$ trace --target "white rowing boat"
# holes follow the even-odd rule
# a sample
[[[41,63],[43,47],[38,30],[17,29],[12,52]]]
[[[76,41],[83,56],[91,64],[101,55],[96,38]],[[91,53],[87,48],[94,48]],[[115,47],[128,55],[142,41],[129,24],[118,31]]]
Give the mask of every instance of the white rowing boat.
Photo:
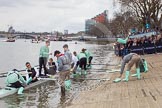
[[[3,98],[7,96],[12,95],[16,93],[17,93],[18,89],[16,88],[10,87],[6,87],[1,89],[0,90],[0,98]],[[26,86],[24,90],[27,90],[28,89],[36,86],[49,81],[50,80],[38,80],[38,81],[30,84]]]

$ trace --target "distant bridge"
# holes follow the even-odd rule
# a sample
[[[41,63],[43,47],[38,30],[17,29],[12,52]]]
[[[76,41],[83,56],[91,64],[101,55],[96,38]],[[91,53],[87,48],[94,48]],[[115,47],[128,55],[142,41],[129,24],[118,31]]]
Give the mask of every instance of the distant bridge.
[[[29,33],[17,32],[13,33],[5,32],[0,32],[0,37],[7,37],[5,38],[10,37],[22,38],[27,39],[35,39],[37,37],[45,37],[51,33]]]

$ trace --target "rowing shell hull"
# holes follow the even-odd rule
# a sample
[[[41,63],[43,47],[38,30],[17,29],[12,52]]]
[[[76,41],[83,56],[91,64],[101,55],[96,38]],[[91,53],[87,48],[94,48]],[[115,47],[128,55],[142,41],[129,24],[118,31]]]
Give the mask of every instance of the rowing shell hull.
[[[16,93],[17,93],[18,89],[16,88],[10,87],[6,87],[0,90],[0,98],[3,98],[7,96],[12,95]],[[39,81],[32,83],[27,86],[26,86],[24,90],[26,90],[35,86],[39,85],[48,81],[50,80],[39,80]]]

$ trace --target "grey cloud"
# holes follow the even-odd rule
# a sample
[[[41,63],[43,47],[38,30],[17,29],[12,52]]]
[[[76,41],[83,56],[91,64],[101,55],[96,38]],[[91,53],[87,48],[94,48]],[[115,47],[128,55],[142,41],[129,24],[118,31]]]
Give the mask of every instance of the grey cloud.
[[[48,0],[50,3],[49,2],[47,6],[50,8],[54,8],[67,9],[75,9],[79,6],[84,3],[82,0]]]
[[[99,1],[93,0],[0,0],[0,9],[1,25],[4,25],[4,29],[5,27],[6,29],[5,25],[12,24],[13,24],[14,27],[20,31],[25,31],[23,30],[30,31],[36,31],[57,30],[61,30],[68,29],[70,33],[71,32],[76,32],[79,30],[84,30],[84,20],[92,17],[101,12],[105,9],[110,6],[109,0],[103,0]],[[21,13],[22,16],[18,17]],[[29,15],[28,13],[30,13],[30,17]]]
[[[30,1],[29,3],[28,0],[0,0],[0,8],[5,7],[16,7],[22,5],[24,6],[31,5]]]
[[[49,4],[48,7],[51,8],[64,9],[76,9],[78,7],[74,6],[65,5],[61,5]]]
[[[69,30],[70,33],[74,33],[78,32],[79,29],[80,31],[84,30],[84,24],[80,23],[73,23],[65,27],[65,29]]]

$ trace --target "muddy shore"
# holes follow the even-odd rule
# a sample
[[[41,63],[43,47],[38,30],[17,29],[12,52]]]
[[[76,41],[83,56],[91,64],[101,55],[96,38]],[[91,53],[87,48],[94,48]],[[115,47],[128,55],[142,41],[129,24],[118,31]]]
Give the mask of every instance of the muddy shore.
[[[105,78],[110,78],[110,81],[104,81],[96,86],[90,90],[84,90],[79,92],[77,96],[70,101],[66,106],[68,108],[161,108],[162,106],[162,78],[162,54],[154,54],[150,55],[147,55],[141,56],[147,60],[148,64],[149,71],[146,73],[142,73],[141,76],[141,80],[137,80],[136,78],[130,76],[130,78],[129,82],[123,82],[115,83],[111,82],[120,74],[118,72],[106,74],[106,73],[103,74],[96,77]],[[107,60],[107,64],[114,64],[118,65],[120,62],[120,57],[115,57],[112,53],[112,55],[111,59]],[[103,68],[107,69],[111,69],[115,68],[116,69],[121,67],[117,66],[113,66],[107,65]],[[134,67],[131,71],[132,75],[135,71]],[[92,82],[95,83],[97,82]]]

